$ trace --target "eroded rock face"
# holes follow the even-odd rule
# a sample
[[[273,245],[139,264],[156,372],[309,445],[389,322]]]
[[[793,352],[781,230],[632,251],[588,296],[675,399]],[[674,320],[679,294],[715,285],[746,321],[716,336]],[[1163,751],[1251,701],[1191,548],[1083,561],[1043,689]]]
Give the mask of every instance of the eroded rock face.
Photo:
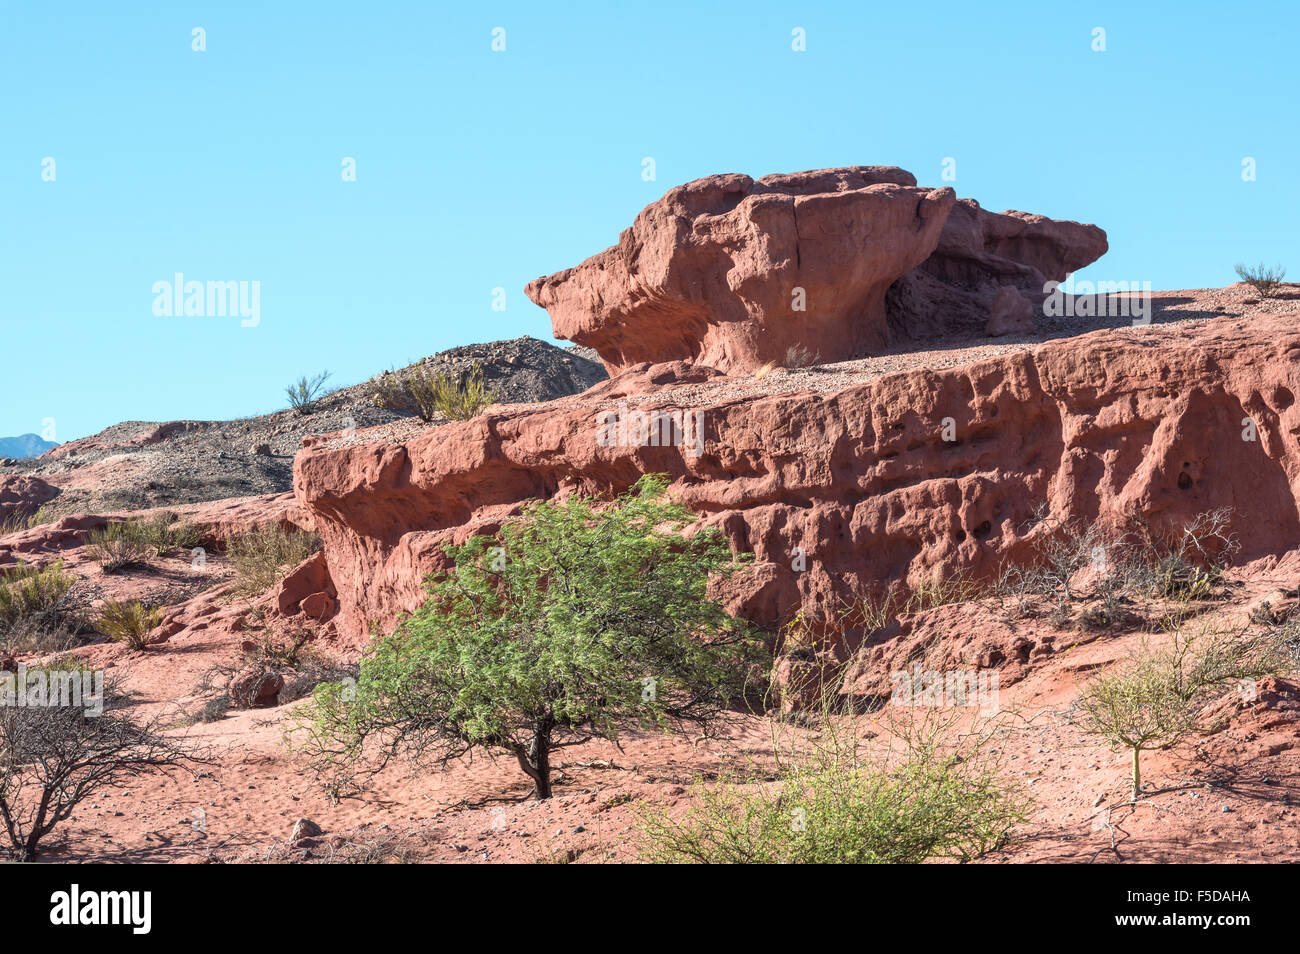
[[[994,295],[1002,286],[1022,289],[1033,303],[1042,302],[1042,283],[1088,264],[1106,251],[1105,233],[1095,227],[1016,212],[994,214],[968,199],[957,201],[953,190],[918,187],[912,174],[894,167],[853,167],[752,178],[737,174],[712,176],[677,187],[644,209],[616,245],[574,267],[529,283],[525,293],[550,313],[555,335],[596,349],[612,375],[638,363],[683,360],[745,374],[770,361],[782,366],[791,348],[800,348],[830,363],[880,351],[894,338],[926,338],[957,330],[978,332],[989,319]]]
[[[1010,333],[1009,324],[1018,332],[1031,331],[1033,314],[1045,299],[1044,286],[1047,281],[1064,281],[1068,274],[1097,260],[1109,249],[1105,232],[1098,227],[1014,211],[995,213],[983,209],[973,199],[961,199],[952,207],[933,255],[891,287],[886,300],[892,338],[902,341],[925,341],[953,333],[973,333],[983,329],[993,335]],[[1007,289],[1018,290],[1026,305],[1015,304],[1008,296]]]
[[[676,392],[694,404],[677,406],[664,368],[639,368],[564,406],[494,414],[430,430],[402,445],[367,444],[336,448],[309,442],[295,462],[295,493],[323,539],[330,581],[339,596],[338,631],[363,641],[373,620],[386,626],[421,603],[423,574],[444,564],[439,544],[493,529],[531,498],[623,491],[645,472],[667,473],[673,495],[724,531],[736,549],[755,553],[755,565],[721,594],[734,610],[769,628],[787,620],[801,607],[811,618],[831,618],[842,601],[897,581],[917,585],[940,567],[991,577],[1005,559],[1025,556],[1025,528],[1041,502],[1054,514],[1087,521],[1137,512],[1159,526],[1231,506],[1243,556],[1288,550],[1300,543],[1300,407],[1300,332],[1293,315],[1101,332],[942,371],[917,370],[870,380],[833,394],[796,393],[735,400],[705,374]],[[602,446],[597,418],[632,387],[628,381],[660,382],[639,408],[702,414],[704,447],[695,457],[674,446]],[[944,418],[955,420],[956,441],[942,440]],[[1244,418],[1252,419],[1257,440],[1243,440]]]
[[[887,343],[884,297],[890,285],[932,253],[956,196],[951,189],[919,189],[910,173],[893,167],[852,167],[763,177],[757,180],[738,174],[710,176],[673,189],[641,212],[616,245],[575,267],[529,283],[525,294],[551,314],[555,335],[596,349],[612,375],[638,363],[686,360],[731,372],[746,372],[772,360],[781,365],[790,347],[801,346],[829,361],[879,349]]]

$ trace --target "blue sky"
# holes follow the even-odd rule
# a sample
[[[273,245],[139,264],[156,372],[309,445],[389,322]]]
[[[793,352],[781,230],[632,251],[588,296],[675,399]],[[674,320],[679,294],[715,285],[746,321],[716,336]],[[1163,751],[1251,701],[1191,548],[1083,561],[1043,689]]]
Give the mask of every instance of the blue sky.
[[[444,4],[433,2],[40,2],[0,1],[0,327],[4,348],[0,435],[39,432],[48,417],[62,441],[129,419],[225,418],[279,409],[289,380],[328,368],[341,385],[451,346],[528,334],[550,340],[550,320],[522,294],[527,280],[573,264],[613,243],[638,210],[678,183],[716,172],[766,173],[853,164],[895,164],[995,210],[1014,208],[1096,223],[1108,231],[1112,251],[1077,278],[1151,281],[1156,289],[1230,284],[1235,261],[1284,263],[1300,278],[1300,127],[1292,120],[1300,82],[1293,43],[1300,14],[1283,2],[1235,9],[1216,3],[694,3]],[[260,324],[242,328],[239,318],[155,316],[153,284],[179,272],[189,280],[260,281]],[[956,182],[940,181],[944,158],[956,159]],[[342,181],[343,157],[356,159],[356,182]],[[493,27],[505,28],[505,52],[491,50]],[[806,52],[791,50],[794,28],[806,30]],[[654,157],[657,181],[642,180],[643,158]],[[1256,160],[1256,181],[1242,181],[1243,158]],[[1094,27],[1105,28],[1106,51],[1092,50]],[[192,50],[194,27],[205,30],[206,52]],[[491,308],[496,287],[506,289],[504,312]],[[54,158],[54,182],[42,179],[45,157]]]

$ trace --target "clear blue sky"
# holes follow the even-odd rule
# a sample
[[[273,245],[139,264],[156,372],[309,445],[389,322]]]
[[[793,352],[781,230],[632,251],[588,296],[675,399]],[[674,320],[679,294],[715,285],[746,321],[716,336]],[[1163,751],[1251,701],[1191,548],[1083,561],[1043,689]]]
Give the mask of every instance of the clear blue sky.
[[[1097,223],[1108,231],[1112,251],[1078,278],[1151,281],[1156,289],[1230,284],[1237,260],[1281,262],[1300,278],[1300,129],[1295,6],[1279,3],[813,3],[595,3],[241,2],[3,0],[0,4],[0,324],[4,352],[0,436],[40,430],[49,417],[64,441],[126,419],[224,418],[280,408],[286,382],[328,368],[340,385],[451,346],[528,334],[550,340],[548,316],[523,296],[523,284],[609,246],[639,209],[676,184],[714,172],[766,173],[853,164],[898,164],[937,187],[944,157],[956,159],[956,191],[996,210],[1015,208]],[[260,281],[261,324],[245,329],[236,318],[155,317],[152,286],[180,271],[189,279]],[[342,182],[342,158],[356,158],[357,182]],[[642,181],[642,158],[656,159],[657,182]],[[1257,181],[1242,181],[1242,157],[1256,159]],[[1093,27],[1106,28],[1106,52],[1091,50]],[[492,52],[492,29],[506,28],[506,51]],[[206,30],[206,53],[192,51],[192,28]],[[492,311],[492,289],[506,288],[506,311]],[[806,30],[806,52],[791,50],[793,28]],[[42,181],[43,158],[55,158],[55,181]]]

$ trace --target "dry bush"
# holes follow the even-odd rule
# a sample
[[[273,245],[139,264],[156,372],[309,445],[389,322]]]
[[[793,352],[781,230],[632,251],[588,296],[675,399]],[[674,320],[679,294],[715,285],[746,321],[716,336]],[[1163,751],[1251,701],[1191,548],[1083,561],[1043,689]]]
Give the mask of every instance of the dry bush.
[[[812,351],[801,345],[794,345],[787,349],[782,366],[787,369],[800,369],[818,366],[822,363],[820,354]]]
[[[40,570],[24,564],[0,572],[0,647],[11,652],[42,651],[59,651],[70,647],[75,641],[74,636],[83,630],[85,621],[72,603],[70,592],[77,581],[75,577],[63,572],[61,561],[55,561]]]
[[[130,651],[142,651],[148,646],[150,632],[162,622],[160,610],[146,607],[140,601],[124,601],[106,600],[102,605],[95,625],[98,630],[115,642],[124,643]]]
[[[1170,531],[1159,531],[1138,514],[1131,514],[1122,526],[1115,528],[1049,517],[1041,507],[1030,526],[1033,555],[1025,565],[1007,564],[1001,568],[995,590],[1001,599],[1013,603],[1013,614],[1022,618],[1032,614],[1037,597],[1053,600],[1052,620],[1062,628],[1074,619],[1074,605],[1092,600],[1078,617],[1079,625],[1093,629],[1107,628],[1127,615],[1127,608],[1136,598],[1187,601],[1211,599],[1222,594],[1224,583],[1223,571],[1239,545],[1230,530],[1231,510],[1225,509],[1201,513]],[[1086,589],[1080,589],[1079,576],[1091,568]]]
[[[111,522],[89,533],[86,539],[90,553],[98,561],[104,573],[113,573],[130,567],[147,566],[159,555],[159,550],[141,524],[136,521]]]
[[[1252,286],[1263,299],[1274,297],[1286,274],[1286,269],[1279,265],[1268,267],[1262,263],[1252,268],[1240,263],[1235,266],[1236,273],[1243,281]]]
[[[251,531],[229,538],[226,542],[226,555],[236,574],[236,591],[240,596],[260,593],[277,583],[287,572],[300,564],[320,547],[317,536],[295,529],[286,530],[277,523],[267,523]]]
[[[325,382],[330,376],[330,372],[326,370],[315,376],[310,378],[303,376],[296,382],[286,387],[286,393],[291,408],[300,415],[306,415],[312,413],[315,409],[315,403],[320,396]]]
[[[371,381],[370,386],[372,402],[382,408],[413,413],[428,423],[438,416],[456,420],[467,420],[476,416],[487,406],[496,400],[497,394],[484,384],[482,365],[476,364],[467,372],[459,374],[436,372],[422,363],[403,372],[388,372]]]
[[[986,589],[963,571],[946,576],[937,574],[910,589],[896,583],[890,586],[882,596],[866,595],[847,602],[841,608],[839,626],[842,630],[860,624],[870,633],[886,628],[904,614],[923,612],[946,605],[967,602],[978,599],[985,595]]]
[[[0,705],[0,814],[9,855],[16,861],[30,861],[39,855],[42,841],[86,800],[106,790],[118,788],[148,772],[163,771],[206,759],[204,753],[187,748],[183,742],[163,734],[157,722],[139,722],[125,710],[123,697],[111,683],[103,683],[100,704],[103,710],[96,715],[83,705],[62,704],[68,700],[40,706]],[[59,663],[46,668],[26,671],[30,686],[35,680],[77,677],[84,671],[69,663]]]
[[[51,522],[54,518],[52,514],[44,508],[40,508],[33,513],[23,510],[17,510],[0,520],[0,537],[28,529]]]

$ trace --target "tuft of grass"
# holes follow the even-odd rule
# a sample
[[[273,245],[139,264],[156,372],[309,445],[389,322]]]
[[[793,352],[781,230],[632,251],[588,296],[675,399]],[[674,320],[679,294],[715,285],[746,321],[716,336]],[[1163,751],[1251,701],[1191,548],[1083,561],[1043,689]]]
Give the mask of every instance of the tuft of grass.
[[[113,573],[129,567],[147,566],[159,555],[159,551],[138,521],[112,522],[91,532],[86,539],[91,554],[98,561],[104,573]]]
[[[297,381],[285,387],[286,392],[291,408],[301,415],[311,414],[315,409],[315,404],[321,395],[325,381],[329,378],[331,373],[327,370],[311,378],[304,376]]]
[[[3,536],[25,530],[51,522],[55,519],[53,514],[45,508],[40,508],[33,513],[25,511],[16,511],[0,520],[0,536]]]
[[[96,624],[98,630],[113,641],[123,643],[132,651],[143,651],[149,643],[149,634],[161,621],[161,613],[156,609],[147,607],[138,601],[122,601],[106,600],[102,606]]]
[[[484,384],[482,366],[476,363],[468,372],[457,375],[435,371],[421,364],[401,373],[387,372],[370,382],[371,402],[382,408],[413,413],[428,423],[438,415],[455,420],[467,420],[476,416],[487,406],[496,400],[497,394]]]
[[[1253,268],[1240,263],[1235,266],[1235,270],[1241,280],[1252,286],[1263,299],[1274,297],[1286,274],[1286,269],[1279,265],[1269,267],[1261,263]]]
[[[796,345],[787,349],[782,366],[788,369],[798,369],[816,367],[822,363],[820,354],[812,351],[801,345]]]
[[[236,592],[241,595],[250,595],[262,592],[275,584],[288,572],[310,556],[320,546],[316,536],[296,529],[286,530],[277,523],[268,523],[246,533],[229,538],[226,542],[226,554],[236,574]]]
[[[74,621],[67,604],[68,595],[77,578],[63,572],[61,561],[54,561],[40,570],[25,564],[0,572],[0,645],[11,651],[63,649],[80,625]]]

